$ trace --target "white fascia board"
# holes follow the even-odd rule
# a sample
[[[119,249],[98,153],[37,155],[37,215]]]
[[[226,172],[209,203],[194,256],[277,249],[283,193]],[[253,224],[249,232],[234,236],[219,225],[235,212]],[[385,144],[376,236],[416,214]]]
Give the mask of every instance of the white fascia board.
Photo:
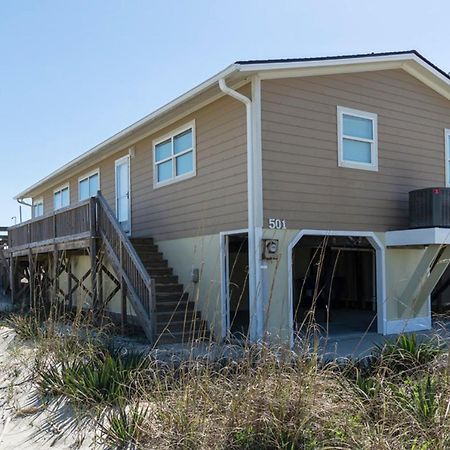
[[[439,228],[434,228],[407,229],[403,230],[389,231],[385,233],[385,242],[387,247],[419,246],[430,245],[445,245],[450,244],[450,229],[444,228]]]
[[[413,53],[408,54],[375,56],[368,56],[357,58],[338,58],[333,60],[288,62],[266,63],[254,63],[241,66],[239,70],[244,73],[249,72],[258,72],[261,79],[278,79],[283,78],[315,76],[348,73],[365,72],[383,70],[402,69],[445,97],[450,100],[450,80],[432,66]]]
[[[255,63],[242,64],[240,67],[240,72],[259,72],[275,70],[312,68],[329,67],[344,65],[356,65],[385,62],[404,62],[408,60],[419,59],[412,53],[408,54],[391,55],[375,56],[365,56],[357,58],[350,57],[348,58],[341,58],[320,60],[298,61],[277,62],[269,63],[262,62],[262,63],[255,62]]]
[[[215,84],[221,79],[226,77],[235,72],[239,72],[239,66],[234,63],[222,71],[180,96],[148,115],[82,154],[68,163],[54,171],[47,176],[20,193],[13,197],[15,200],[25,198],[32,192],[48,181],[58,176],[67,170],[72,168],[81,163],[91,156],[113,144],[129,136],[142,127],[152,122],[152,121],[176,108],[178,106],[194,97]]]

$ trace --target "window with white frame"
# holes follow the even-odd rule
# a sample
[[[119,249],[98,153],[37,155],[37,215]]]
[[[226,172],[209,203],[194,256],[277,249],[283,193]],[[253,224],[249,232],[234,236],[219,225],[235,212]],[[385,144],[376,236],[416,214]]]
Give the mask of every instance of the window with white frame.
[[[79,179],[79,201],[85,200],[91,197],[96,196],[100,188],[99,177],[99,170],[89,175]]]
[[[69,185],[62,187],[54,191],[54,210],[69,206],[70,202],[70,200]]]
[[[189,126],[179,129],[159,140],[153,142],[154,164],[154,186],[156,187],[189,178],[195,175],[195,133],[194,124],[190,124]]]
[[[378,153],[377,118],[376,114],[338,106],[337,111],[338,145],[338,166],[345,167],[377,171],[378,169]]]
[[[446,129],[444,134],[445,140],[445,175],[446,179],[445,182],[447,187],[450,187],[450,129]]]
[[[32,208],[33,212],[33,217],[36,218],[42,216],[44,213],[44,207],[43,198],[41,198],[33,200]]]

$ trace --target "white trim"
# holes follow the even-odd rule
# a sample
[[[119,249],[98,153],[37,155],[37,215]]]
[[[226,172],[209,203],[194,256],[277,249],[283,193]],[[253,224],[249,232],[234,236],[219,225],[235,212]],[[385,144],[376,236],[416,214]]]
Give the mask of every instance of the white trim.
[[[299,61],[295,62],[257,63],[238,66],[241,73],[256,71],[260,72],[261,79],[276,79],[294,77],[317,76],[335,74],[398,69],[402,69],[422,82],[446,98],[450,100],[450,80],[428,63],[414,53],[410,52],[396,55],[366,55],[358,58],[352,57],[321,60]]]
[[[407,332],[413,332],[430,330],[432,327],[432,323],[431,314],[424,317],[420,317],[405,319],[394,320],[390,320],[386,322],[386,335],[395,334],[399,334]]]
[[[403,54],[385,55],[376,55],[372,56],[368,55],[364,55],[360,57],[353,57],[343,58],[339,57],[319,60],[315,59],[304,61],[269,62],[255,63],[240,66],[240,72],[259,71],[286,70],[287,69],[292,70],[299,69],[344,66],[356,66],[376,63],[391,62],[397,63],[418,59],[422,64],[422,61],[412,53],[401,53]],[[442,77],[442,74],[436,73]]]
[[[411,229],[388,231],[385,234],[386,247],[418,246],[433,245],[446,245],[450,244],[450,229],[446,228],[440,228],[437,227],[433,228],[427,228]]]
[[[248,228],[235,230],[225,231],[219,233],[220,259],[220,280],[221,286],[220,290],[221,310],[221,336],[223,340],[228,337],[230,332],[229,313],[229,287],[228,278],[229,274],[228,257],[228,249],[226,245],[226,237],[230,235],[247,234],[248,237]],[[249,311],[249,315],[251,315],[251,311]]]
[[[54,211],[65,208],[65,207],[70,206],[71,203],[70,182],[68,182],[59,186],[53,190],[52,203],[52,207],[53,211]],[[69,201],[68,205],[65,205],[58,208],[55,208],[55,204],[54,199],[55,193],[59,192],[67,188],[68,190],[68,197]]]
[[[374,232],[358,231],[323,230],[304,229],[299,231],[290,242],[288,245],[287,259],[288,267],[288,284],[289,324],[291,332],[291,347],[294,343],[293,299],[292,266],[293,262],[292,253],[295,246],[304,236],[318,235],[319,236],[347,236],[366,237],[374,248],[376,253],[376,280],[377,302],[377,330],[379,334],[387,335],[387,328],[386,324],[387,320],[386,293],[385,255],[385,249],[382,243]]]
[[[156,189],[191,178],[196,176],[196,127],[195,118],[189,122],[152,141],[153,161],[153,188]],[[192,130],[192,147],[184,151],[177,154],[173,154],[173,139],[178,135],[188,130]],[[191,172],[178,176],[176,174],[176,159],[184,154],[184,153],[193,152],[193,169]],[[157,177],[157,165],[170,160],[172,161],[172,178],[162,182],[158,182]],[[156,159],[156,146],[161,143],[171,138],[172,148],[172,153],[169,157],[157,162]]]
[[[377,114],[350,108],[344,107],[337,105],[337,135],[338,157],[338,166],[341,167],[374,171],[378,171],[378,118]],[[349,115],[355,117],[371,120],[373,133],[373,140],[365,139],[349,135],[344,135],[343,128],[343,121],[344,115]],[[343,156],[343,139],[349,139],[355,141],[366,142],[371,144],[371,163],[358,162],[345,160]]]
[[[450,129],[445,129],[444,132],[444,137],[445,143],[444,141],[445,151],[445,185],[446,187],[450,187],[450,170],[449,166],[450,162]]]
[[[41,197],[33,198],[32,201],[32,209],[31,207],[32,213],[32,218],[35,218],[40,217],[44,215],[44,199],[41,195]],[[42,204],[42,214],[38,215],[35,215],[35,206],[40,205],[38,204]]]
[[[225,79],[219,79],[219,86],[222,91],[238,101],[242,102],[245,106],[246,112],[246,150],[247,172],[247,198],[248,208],[247,223],[248,227],[249,269],[249,293],[250,315],[250,324],[249,337],[251,342],[255,342],[262,337],[261,332],[262,328],[261,317],[262,302],[261,295],[261,253],[260,242],[258,232],[261,228],[256,226],[255,221],[256,212],[255,207],[255,174],[254,137],[254,124],[252,100],[239,92],[230,88],[227,84]]]
[[[98,168],[86,174],[85,174],[82,176],[78,177],[78,200],[81,201],[80,190],[80,182],[85,180],[95,175],[98,175],[98,190],[101,190],[101,183],[100,172],[100,168]]]
[[[129,154],[115,160],[114,170],[115,190],[115,213],[117,218],[117,210],[118,212],[117,203],[118,198],[117,193],[117,166],[122,164],[126,160],[128,164],[128,215],[129,229],[127,234],[130,235],[132,234],[132,223],[131,210],[132,212],[131,203],[132,199],[131,188],[132,185],[131,180],[131,159]]]

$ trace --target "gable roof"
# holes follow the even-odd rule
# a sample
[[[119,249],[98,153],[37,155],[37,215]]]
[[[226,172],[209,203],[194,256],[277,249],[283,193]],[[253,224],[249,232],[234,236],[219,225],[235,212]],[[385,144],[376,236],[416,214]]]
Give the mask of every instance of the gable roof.
[[[249,77],[256,75],[263,79],[321,75],[394,69],[403,69],[450,101],[450,75],[432,63],[415,50],[404,51],[303,58],[254,60],[237,61],[207,80],[148,115],[82,154],[15,196],[14,199],[22,199],[40,194],[45,184],[50,182],[56,184],[64,180],[65,173],[76,167],[81,170],[92,162],[102,159],[119,150],[136,142],[224,95],[218,87],[218,81],[225,77],[228,85],[234,87],[249,81]]]

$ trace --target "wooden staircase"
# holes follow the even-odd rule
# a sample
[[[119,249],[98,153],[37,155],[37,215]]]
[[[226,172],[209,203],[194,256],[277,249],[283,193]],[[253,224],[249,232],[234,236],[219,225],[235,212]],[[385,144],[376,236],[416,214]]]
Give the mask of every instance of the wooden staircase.
[[[201,338],[206,339],[210,337],[207,327],[206,322],[202,320],[200,312],[196,311],[194,302],[189,300],[189,296],[184,290],[183,285],[179,283],[177,276],[173,274],[173,269],[168,266],[168,262],[158,248],[152,238],[130,238],[131,243],[154,283],[156,314],[156,343],[176,343],[187,342]]]

